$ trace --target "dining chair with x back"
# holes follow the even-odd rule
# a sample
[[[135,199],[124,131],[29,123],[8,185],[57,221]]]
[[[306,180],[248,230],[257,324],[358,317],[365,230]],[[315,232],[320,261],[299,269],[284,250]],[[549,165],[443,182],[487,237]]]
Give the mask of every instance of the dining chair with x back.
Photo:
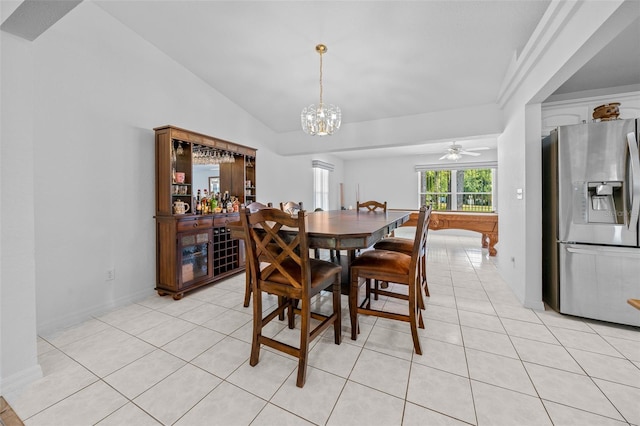
[[[281,202],[280,205],[280,209],[283,211],[287,212],[291,215],[296,215],[299,211],[304,209],[303,204],[302,202],[298,202],[288,201],[286,202]]]
[[[380,211],[387,212],[387,201],[381,202],[375,201],[373,200],[363,202],[357,201],[357,212],[364,211],[371,212]]]
[[[250,303],[251,289],[251,278],[250,271],[251,270],[247,269],[246,274],[245,293],[243,305],[244,307],[248,307]],[[253,213],[253,212],[267,208],[272,208],[273,204],[270,202],[265,204],[255,201],[245,206],[246,209]],[[277,249],[272,246],[271,249]]]
[[[310,342],[321,335],[332,324],[334,329],[334,340],[336,344],[341,344],[341,266],[325,261],[309,258],[309,244],[305,222],[305,211],[301,209],[295,217],[286,212],[272,208],[266,208],[252,213],[246,208],[240,216],[243,228],[247,238],[247,246],[248,262],[252,278],[253,308],[253,327],[250,365],[255,366],[259,362],[260,348],[264,345],[298,358],[297,387],[303,387],[306,379],[307,360]],[[289,329],[295,328],[295,314],[300,315],[300,338],[298,348],[263,334],[264,328],[270,321],[287,311]],[[312,312],[313,300],[324,289],[332,292],[332,312]],[[279,303],[275,309],[265,315],[262,306],[262,292],[278,295],[283,298],[283,303]],[[273,244],[278,246],[277,252],[269,248]],[[311,318],[319,322],[312,328]]]

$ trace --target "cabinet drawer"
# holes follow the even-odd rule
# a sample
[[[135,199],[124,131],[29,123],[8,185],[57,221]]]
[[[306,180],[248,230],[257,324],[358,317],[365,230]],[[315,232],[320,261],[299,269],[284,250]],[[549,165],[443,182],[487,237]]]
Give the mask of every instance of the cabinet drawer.
[[[190,231],[198,229],[207,228],[211,228],[213,224],[213,217],[192,217],[188,218],[181,218],[177,223],[177,232]]]
[[[226,226],[230,223],[237,222],[239,222],[240,219],[239,214],[235,213],[237,214],[232,214],[221,216],[216,216],[214,220],[213,226],[216,227],[221,227]]]

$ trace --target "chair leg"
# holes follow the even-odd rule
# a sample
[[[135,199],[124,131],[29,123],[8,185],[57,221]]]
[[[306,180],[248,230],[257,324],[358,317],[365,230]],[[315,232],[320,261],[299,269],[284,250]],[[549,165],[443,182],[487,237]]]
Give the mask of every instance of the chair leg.
[[[294,308],[298,307],[298,304],[299,300],[295,299],[290,299],[286,298],[289,304],[287,313],[288,321],[288,328],[290,329],[294,329],[295,327],[295,317]]]
[[[246,270],[246,276],[245,291],[244,302],[243,307],[248,307],[250,302],[251,290],[251,282],[250,271],[248,267]]]
[[[417,306],[416,299],[415,289],[409,289],[409,311],[411,331],[415,351],[417,355],[422,355],[421,347],[417,327],[418,329],[418,317],[422,320],[421,312],[420,308]]]
[[[336,317],[334,321],[334,338],[335,344],[340,344],[342,335],[341,324],[341,318],[342,314],[341,309],[341,274],[337,274],[337,275],[333,284],[332,292],[333,294],[333,313]]]
[[[351,339],[356,341],[358,330],[357,312],[358,306],[358,277],[357,272],[352,268],[351,275],[351,279],[349,295],[349,309],[351,325]]]
[[[285,299],[283,296],[278,296],[278,307],[283,306],[286,300]],[[278,317],[280,321],[283,321],[285,319],[285,315],[284,310],[281,312],[280,312]]]
[[[307,299],[301,301],[302,305],[301,312],[301,333],[299,353],[298,355],[299,361],[296,385],[298,387],[303,387],[306,379],[307,360],[310,332],[310,301]]]
[[[255,291],[253,295],[253,329],[252,344],[250,358],[250,365],[253,366],[257,365],[259,361],[260,346],[259,337],[261,336],[262,328],[262,296],[261,291]]]
[[[422,286],[426,295],[426,297],[430,297],[427,280],[426,273],[426,256],[422,256],[421,263]]]
[[[418,278],[416,292],[417,290],[418,306],[420,310],[424,310],[426,307],[424,301],[424,299],[422,293],[422,287],[420,281],[420,275]]]

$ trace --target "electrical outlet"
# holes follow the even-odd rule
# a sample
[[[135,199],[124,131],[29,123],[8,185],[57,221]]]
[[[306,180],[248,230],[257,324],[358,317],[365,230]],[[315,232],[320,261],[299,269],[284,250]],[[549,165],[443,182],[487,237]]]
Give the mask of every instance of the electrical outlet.
[[[106,271],[105,275],[105,279],[106,281],[110,281],[115,279],[115,269],[110,269]]]

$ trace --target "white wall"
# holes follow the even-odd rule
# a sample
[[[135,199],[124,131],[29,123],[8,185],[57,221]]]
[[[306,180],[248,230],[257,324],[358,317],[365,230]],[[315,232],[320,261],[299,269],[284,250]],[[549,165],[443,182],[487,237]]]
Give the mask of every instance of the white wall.
[[[418,176],[415,170],[415,165],[432,165],[440,167],[448,164],[453,168],[460,163],[439,161],[439,155],[404,156],[350,160],[344,162],[345,190],[345,206],[356,206],[356,192],[359,187],[360,202],[370,200],[387,201],[389,209],[418,209]],[[465,164],[476,162],[488,162],[497,160],[497,150],[492,150],[482,151],[480,156],[468,159]]]
[[[1,55],[1,90],[2,94],[0,110],[2,126],[0,126],[0,336],[0,394],[5,395],[12,390],[40,377],[42,373],[36,358],[36,315],[35,296],[36,292],[34,230],[34,189],[33,166],[34,140],[33,123],[33,56],[31,44],[0,32]],[[4,4],[2,10],[4,16]]]
[[[32,43],[2,33],[2,279],[2,364],[12,363],[1,371],[3,381],[36,366],[36,332],[46,335],[111,309],[152,294],[155,283],[154,162],[154,127],[170,124],[258,148],[257,177],[259,198],[275,202],[291,199],[312,203],[311,158],[285,158],[272,151],[274,135],[262,124],[90,2],[83,2]],[[342,180],[341,162],[327,156],[324,160],[337,165],[333,176]],[[115,281],[105,281],[106,269],[115,268]]]

